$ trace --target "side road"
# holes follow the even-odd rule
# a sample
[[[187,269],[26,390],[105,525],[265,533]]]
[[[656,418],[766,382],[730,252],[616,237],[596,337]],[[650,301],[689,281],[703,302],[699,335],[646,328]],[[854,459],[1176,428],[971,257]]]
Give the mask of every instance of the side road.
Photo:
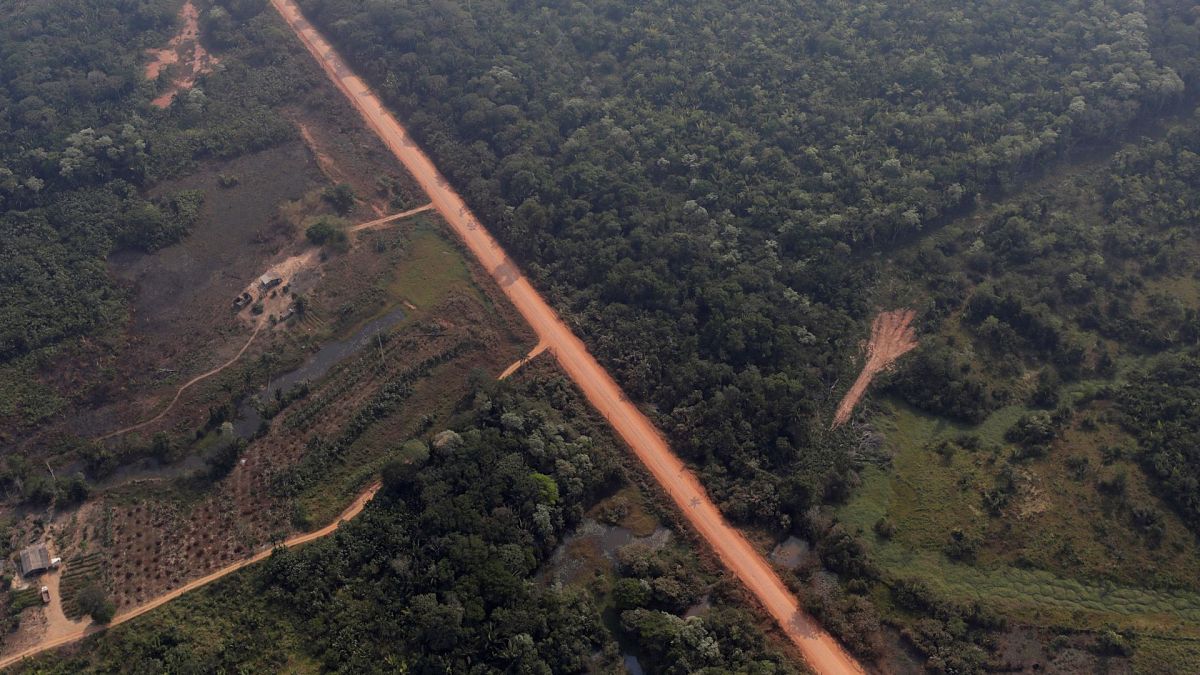
[[[757,598],[818,673],[863,673],[863,667],[810,617],[801,611],[798,602],[765,559],[752,547],[740,531],[728,525],[691,472],[671,450],[650,420],[626,398],[620,388],[527,280],[406,131],[316,29],[303,16],[293,0],[272,0],[273,5],[370,127],[405,166],[428,195],[436,209],[502,289],[579,388],[589,401],[610,423],[731,572],[735,574]]]

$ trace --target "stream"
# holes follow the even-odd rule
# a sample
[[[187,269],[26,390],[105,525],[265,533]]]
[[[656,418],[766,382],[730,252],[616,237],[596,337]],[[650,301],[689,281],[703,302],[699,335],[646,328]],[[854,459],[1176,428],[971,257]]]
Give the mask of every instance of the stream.
[[[397,307],[387,313],[368,322],[351,336],[342,340],[332,341],[324,344],[299,367],[286,373],[274,376],[269,383],[258,394],[244,398],[238,408],[234,426],[234,434],[241,438],[250,438],[258,429],[263,420],[254,404],[258,400],[268,400],[278,392],[285,392],[293,386],[306,381],[314,382],[323,376],[335,365],[347,357],[369,346],[376,337],[398,324],[406,316],[403,307]]]

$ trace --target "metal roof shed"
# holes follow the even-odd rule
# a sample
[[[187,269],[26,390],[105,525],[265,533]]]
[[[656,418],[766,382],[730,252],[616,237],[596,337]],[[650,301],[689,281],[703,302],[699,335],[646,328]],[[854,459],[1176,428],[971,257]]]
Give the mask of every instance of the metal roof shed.
[[[50,566],[50,559],[47,547],[43,544],[39,544],[23,549],[19,554],[19,564],[22,575],[27,576],[46,571]]]

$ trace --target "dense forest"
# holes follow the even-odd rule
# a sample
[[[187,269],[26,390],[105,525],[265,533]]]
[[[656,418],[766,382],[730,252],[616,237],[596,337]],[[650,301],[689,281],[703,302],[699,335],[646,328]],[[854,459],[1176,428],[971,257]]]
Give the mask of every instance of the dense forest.
[[[890,539],[898,526],[885,518],[856,532],[817,507],[853,496],[866,463],[888,466],[872,400],[841,430],[828,430],[832,408],[860,365],[859,343],[873,311],[891,303],[916,308],[922,345],[881,381],[880,394],[968,430],[1004,408],[1022,408],[992,446],[970,432],[933,448],[947,464],[956,451],[1004,468],[977,500],[979,520],[994,521],[1014,502],[1018,476],[1076,427],[1117,427],[1132,447],[1103,447],[1105,472],[1079,456],[1075,478],[1092,482],[1110,510],[1146,534],[1128,546],[1158,547],[1169,508],[1200,535],[1198,273],[1200,119],[1191,111],[1200,79],[1200,13],[1182,0],[842,3],[620,2],[299,0],[305,11],[397,111],[455,186],[628,391],[655,418],[731,520],[811,541],[814,555],[788,579],[820,622],[861,655],[913,650],[934,673],[1008,668],[996,644],[1010,622],[984,600],[953,601],[919,579],[888,574],[863,541]],[[171,621],[112,633],[75,655],[47,657],[35,667],[52,673],[127,668],[128,672],[279,670],[299,656],[329,670],[582,672],[631,644],[650,672],[793,672],[765,643],[749,614],[720,605],[702,619],[680,617],[711,584],[692,555],[625,550],[611,597],[534,580],[589,507],[626,479],[614,447],[596,440],[560,381],[527,389],[481,386],[448,432],[408,441],[425,460],[388,465],[379,498],[335,536],[298,551],[285,551],[173,612]],[[231,0],[203,6],[204,40],[223,56],[221,70],[163,111],[149,105],[157,89],[142,78],[143,51],[168,37],[178,2],[59,0],[0,7],[0,375],[17,384],[79,339],[101,337],[124,323],[125,302],[103,262],[117,248],[157,250],[186,236],[206,195],[185,191],[149,198],[154,182],[291,138],[295,131],[269,107],[298,98],[316,72],[279,56],[279,44],[297,45],[261,0]],[[360,430],[350,426],[338,442],[309,444],[307,460],[272,486],[282,495],[316,484]],[[1116,629],[1072,626],[1097,656],[1125,657],[1134,649]],[[1157,495],[1138,501],[1107,461],[1134,459]],[[965,566],[988,544],[956,530],[937,555]],[[386,393],[390,412],[408,396],[401,383]],[[1029,190],[1060,171],[1082,176]],[[0,420],[38,417],[3,407]],[[1196,587],[1164,572],[1162,585]]]
[[[1082,188],[1065,185],[1058,193],[1038,194],[1007,202],[987,214],[979,228],[949,239],[927,241],[898,254],[896,268],[920,290],[925,326],[932,331],[961,314],[983,362],[995,367],[972,367],[959,349],[941,338],[928,339],[912,361],[893,378],[891,389],[924,410],[964,421],[978,422],[997,407],[1021,398],[1014,381],[1027,365],[1038,369],[1039,384],[1029,403],[1051,409],[1059,404],[1053,393],[1063,381],[1113,377],[1121,357],[1146,355],[1196,344],[1200,337],[1200,317],[1181,295],[1153,285],[1167,278],[1196,275],[1196,224],[1200,206],[1194,187],[1199,171],[1195,159],[1200,151],[1200,119],[1194,116],[1174,125],[1162,138],[1123,147]],[[996,379],[1007,380],[1011,386],[994,386]]]
[[[383,469],[384,487],[364,512],[332,536],[298,550],[279,549],[263,564],[185,602],[189,608],[168,607],[171,615],[122,627],[73,656],[44,656],[30,668],[38,673],[119,672],[137,673],[278,671],[299,658],[310,659],[327,672],[460,672],[583,673],[612,662],[618,648],[598,609],[598,598],[581,588],[534,581],[534,575],[591,503],[624,481],[618,450],[604,431],[593,437],[593,423],[561,375],[522,385],[483,385],[468,402],[453,428],[408,441],[426,448],[416,461],[394,461]],[[641,653],[654,673],[794,673],[793,667],[766,645],[747,611],[725,607],[685,620],[678,616],[705,583],[695,556],[632,546],[623,549],[616,598],[620,634]]]
[[[928,230],[1043,167],[1099,143],[1178,102],[1197,72],[1195,14],[1182,2],[829,3],[797,11],[789,3],[525,3],[521,2],[387,3],[304,0],[301,5],[400,113],[479,215],[581,331],[632,396],[654,407],[676,450],[702,467],[706,484],[731,518],[785,526],[846,481],[852,431],[833,438],[824,432],[833,395],[848,381],[877,266],[872,253]]]

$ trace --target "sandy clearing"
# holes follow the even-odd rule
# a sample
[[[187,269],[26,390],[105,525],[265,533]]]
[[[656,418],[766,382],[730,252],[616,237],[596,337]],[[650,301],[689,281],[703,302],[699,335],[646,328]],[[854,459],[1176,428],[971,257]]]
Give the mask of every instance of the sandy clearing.
[[[874,376],[888,369],[900,357],[915,348],[918,344],[911,325],[916,313],[910,309],[899,309],[880,313],[873,321],[871,337],[867,347],[867,359],[857,379],[844,396],[837,409],[831,427],[836,428],[849,420],[854,408],[865,393]]]
[[[62,599],[60,587],[63,570],[61,569],[45,573],[36,583],[47,586],[51,596],[51,602],[45,606],[45,614],[46,622],[45,631],[38,643],[51,642],[76,635],[86,630],[91,621],[86,620],[73,621],[66,616],[62,607]]]
[[[175,79],[168,90],[153,100],[152,104],[160,108],[168,107],[178,92],[191,89],[200,75],[212,72],[214,66],[219,62],[217,58],[206,51],[199,41],[199,13],[192,1],[188,0],[180,11],[179,18],[184,22],[178,34],[172,37],[165,48],[146,51],[153,58],[146,66],[145,77],[150,80],[156,80],[164,68],[180,62],[185,57],[189,66],[188,70]]]
[[[292,0],[271,0],[273,4],[328,75],[431,198],[436,209],[495,280],[588,399],[620,435],[723,562],[757,598],[815,670],[821,673],[864,673],[862,666],[810,617],[800,611],[800,605],[768,563],[739,531],[727,524],[693,475],[674,454],[649,419],[629,401],[614,381],[526,279],[406,131],[305,18]]]
[[[49,630],[38,645],[0,659],[0,668],[5,668],[17,662],[41,652],[59,647],[133,619],[178,598],[186,593],[199,588],[270,556],[275,548],[268,548],[162,595],[147,603],[116,615],[108,625],[104,626],[85,621],[71,622],[62,617],[70,625],[63,625],[52,634]],[[289,548],[305,544],[333,533],[345,522],[357,516],[380,489],[381,484],[376,482],[359,495],[333,522],[318,530],[298,535],[284,541],[281,546]],[[51,588],[51,592],[57,597],[57,580]]]

